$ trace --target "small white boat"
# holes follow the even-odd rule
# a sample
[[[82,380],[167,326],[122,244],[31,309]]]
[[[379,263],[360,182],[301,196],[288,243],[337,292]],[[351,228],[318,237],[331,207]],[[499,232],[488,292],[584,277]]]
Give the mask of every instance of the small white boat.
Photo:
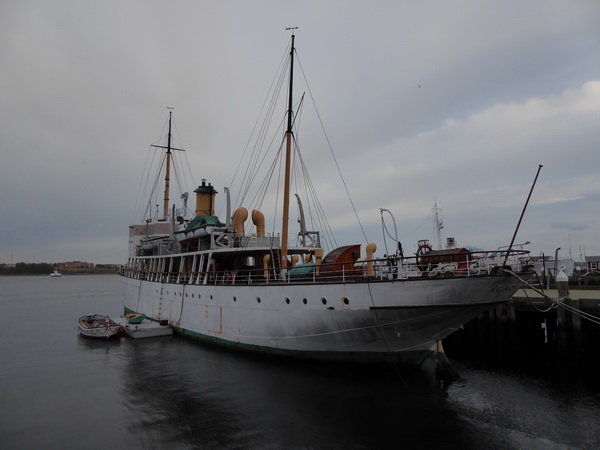
[[[168,321],[164,320],[159,322],[147,319],[144,314],[128,314],[117,319],[117,320],[123,327],[126,336],[134,339],[167,336],[172,336],[173,332],[172,328],[168,326]]]
[[[63,276],[62,275],[56,268],[49,276],[53,278],[59,277]]]
[[[82,336],[87,338],[102,339],[108,340],[112,338],[119,337],[124,334],[124,329],[122,325],[114,321],[107,316],[98,314],[87,314],[78,319],[78,325],[79,331]]]

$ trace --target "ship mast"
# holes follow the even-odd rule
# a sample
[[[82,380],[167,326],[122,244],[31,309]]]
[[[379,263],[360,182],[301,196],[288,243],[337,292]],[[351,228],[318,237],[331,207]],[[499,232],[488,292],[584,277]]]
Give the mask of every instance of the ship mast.
[[[286,135],[286,148],[285,169],[284,188],[283,207],[282,230],[281,255],[281,267],[283,271],[287,268],[288,242],[289,203],[290,192],[291,151],[293,136],[292,126],[293,122],[293,77],[294,55],[295,48],[294,45],[295,35],[292,34],[291,48],[290,53],[290,67],[289,90],[288,117]],[[292,28],[287,28],[292,30],[297,29],[297,27]]]
[[[434,200],[434,206],[433,210],[434,214],[435,238],[435,245],[437,250],[442,250],[441,230],[443,229],[443,222],[441,218],[440,210],[437,206],[437,201]]]
[[[171,129],[172,115],[172,111],[169,111],[170,116],[169,117],[168,140],[167,144],[166,161],[165,183],[164,198],[164,205],[163,203],[164,217],[166,218],[168,217],[169,201],[170,176],[171,152]]]
[[[184,151],[183,149],[173,148],[171,146],[172,135],[171,133],[172,115],[172,111],[169,111],[169,124],[168,131],[167,146],[152,145],[152,147],[161,148],[166,149],[166,157],[165,180],[164,198],[163,209],[163,216],[165,220],[168,218],[169,212],[169,202],[170,198],[169,194],[170,186],[170,171],[172,154],[172,150]],[[167,108],[172,110],[174,108]]]

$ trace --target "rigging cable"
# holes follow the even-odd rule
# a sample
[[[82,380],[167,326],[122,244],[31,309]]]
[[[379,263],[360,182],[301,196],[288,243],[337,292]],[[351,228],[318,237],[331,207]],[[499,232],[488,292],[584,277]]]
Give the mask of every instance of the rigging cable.
[[[302,193],[306,195],[304,197],[313,201],[307,203],[308,212],[311,219],[311,227],[314,229],[319,229],[323,231],[323,237],[327,247],[331,249],[336,248],[337,244],[330,225],[321,203],[320,202],[315,188],[306,165],[300,149],[299,140],[300,133],[297,131],[294,135],[294,167],[296,167],[296,160],[300,167],[299,170],[301,175],[296,175],[294,179],[297,187],[302,188]],[[300,115],[302,111],[301,105],[303,104],[304,94],[297,114]],[[304,182],[298,186],[298,179]],[[314,226],[313,220],[317,221],[317,227]],[[313,202],[315,211],[313,215]],[[298,173],[295,169],[294,173]]]
[[[135,207],[133,213],[133,221],[137,221],[137,216],[141,213],[142,203],[141,196],[142,198],[142,192],[146,192],[146,189],[148,185],[148,180],[150,176],[150,171],[147,169],[150,160],[150,166],[153,164],[153,157],[151,161],[150,158],[151,152],[149,151],[153,148],[150,147],[147,153],[145,162],[142,173],[142,177],[140,177],[140,181],[138,187],[138,191],[136,195],[136,200]],[[144,213],[141,220],[143,220],[147,217]],[[151,154],[154,155],[154,153]]]
[[[339,174],[343,185],[353,210],[364,238],[366,242],[370,242],[367,238],[366,234],[359,217],[355,206],[350,195],[350,193],[333,150],[332,146],[326,131],[315,101],[311,91],[310,86],[306,77],[301,63],[298,56],[297,60],[301,70],[302,74],[307,86],[309,94],[311,99],[320,124],[323,132],[331,154]]]
[[[290,44],[286,48],[286,52],[282,58],[273,80],[272,81],[254,126],[246,144],[244,151],[229,185],[232,186],[242,165],[254,136],[256,136],[256,141],[252,149],[251,156],[247,159],[251,162],[259,159],[256,154],[264,143],[268,129],[268,124],[272,118],[275,110],[275,106],[277,98],[285,79],[285,70],[287,59],[287,55]],[[254,172],[246,167],[240,186],[235,204],[241,205],[251,183],[247,180],[248,174]],[[262,116],[263,120],[262,124],[257,132],[257,129]]]

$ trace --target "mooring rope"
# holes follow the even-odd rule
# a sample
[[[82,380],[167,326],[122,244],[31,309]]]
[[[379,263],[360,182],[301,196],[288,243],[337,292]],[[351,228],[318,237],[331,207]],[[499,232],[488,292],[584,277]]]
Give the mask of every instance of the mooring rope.
[[[521,281],[525,285],[540,295],[544,298],[552,303],[552,306],[548,310],[552,308],[561,307],[576,315],[593,323],[600,325],[600,317],[598,317],[583,311],[565,303],[559,299],[555,299],[551,297],[539,289],[531,285],[526,281],[510,270],[504,268],[504,272],[505,272]]]

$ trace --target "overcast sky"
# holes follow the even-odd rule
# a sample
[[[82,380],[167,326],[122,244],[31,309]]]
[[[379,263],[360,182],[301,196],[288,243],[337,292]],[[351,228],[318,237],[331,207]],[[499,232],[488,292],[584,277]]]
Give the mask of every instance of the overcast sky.
[[[539,164],[544,164],[516,241],[531,241],[531,252],[551,254],[560,246],[562,258],[600,255],[600,2],[594,0],[324,1],[152,1],[21,0],[0,2],[0,39],[2,62],[0,77],[1,206],[0,223],[0,263],[80,260],[98,263],[126,262],[128,225],[144,218],[136,217],[135,206],[150,144],[157,142],[172,106],[179,136],[194,177],[189,192],[205,178],[214,184],[223,203],[222,187],[229,184],[291,35],[284,28],[295,26],[298,55],[339,165],[369,240],[378,243],[378,255],[384,254],[379,207],[393,211],[404,248],[411,253],[418,239],[433,239],[432,208],[436,200],[444,218],[443,238],[454,237],[460,245],[493,248],[509,244]],[[323,149],[303,149],[304,158],[322,159],[308,164],[316,185],[325,187],[320,199],[341,244],[364,243],[334,166]]]

